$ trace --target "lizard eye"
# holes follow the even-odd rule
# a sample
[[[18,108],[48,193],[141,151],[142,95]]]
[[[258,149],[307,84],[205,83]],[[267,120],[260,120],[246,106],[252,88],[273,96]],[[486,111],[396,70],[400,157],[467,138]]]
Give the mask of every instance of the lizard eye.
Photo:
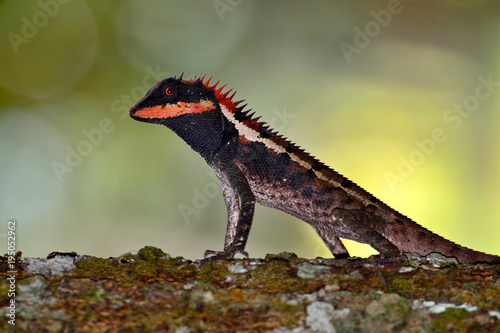
[[[166,88],[165,93],[166,95],[171,96],[174,94],[174,90],[173,88],[169,86],[169,87]]]

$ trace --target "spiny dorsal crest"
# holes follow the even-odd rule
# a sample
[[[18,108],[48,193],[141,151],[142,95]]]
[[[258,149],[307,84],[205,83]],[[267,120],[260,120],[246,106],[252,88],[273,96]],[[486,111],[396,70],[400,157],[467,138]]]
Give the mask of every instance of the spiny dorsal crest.
[[[229,95],[233,90],[223,91],[227,84],[217,88],[220,80],[210,86],[212,76],[207,79],[205,75],[203,74],[197,77],[191,77],[185,82],[202,84],[206,88],[213,91],[225,117],[235,125],[241,135],[251,141],[264,143],[269,148],[274,150],[278,153],[285,153],[305,171],[313,172],[317,178],[330,184],[343,189],[350,195],[367,204],[372,204],[378,207],[388,207],[387,205],[372,195],[356,184],[332,169],[301,148],[273,130],[264,122],[259,122],[260,117],[253,118],[254,114],[251,110],[244,110],[247,104],[239,106],[244,100],[233,102],[232,100],[236,93],[236,91]],[[400,218],[406,217],[398,213]]]
[[[233,116],[236,121],[244,125],[250,129],[258,133],[258,135],[264,139],[269,139],[286,149],[305,153],[305,151],[289,141],[284,137],[278,134],[278,132],[271,129],[267,123],[259,121],[262,116],[254,117],[256,112],[252,112],[252,109],[245,110],[247,104],[239,105],[244,102],[244,100],[232,101],[236,93],[232,88],[225,92],[224,90],[228,84],[218,87],[220,80],[213,84],[211,84],[212,76],[206,78],[206,75],[203,74],[196,77],[191,77],[184,82],[195,84],[196,83],[202,84],[206,88],[213,91],[217,100],[221,106],[224,106]]]
[[[286,153],[298,164],[308,170],[313,170],[317,175],[320,170],[323,172],[335,172],[314,157],[286,138],[278,134],[278,132],[271,129],[267,123],[259,121],[261,117],[254,117],[255,113],[251,109],[244,110],[247,104],[239,106],[243,101],[241,100],[233,102],[233,98],[237,92],[230,93],[234,90],[232,89],[224,92],[225,85],[218,87],[220,80],[214,84],[210,84],[212,76],[207,79],[205,75],[201,75],[197,77],[191,77],[185,82],[202,84],[206,88],[213,91],[217,100],[221,106],[222,111],[225,117],[235,125],[241,135],[250,141],[264,143],[267,147],[272,149],[279,153]]]

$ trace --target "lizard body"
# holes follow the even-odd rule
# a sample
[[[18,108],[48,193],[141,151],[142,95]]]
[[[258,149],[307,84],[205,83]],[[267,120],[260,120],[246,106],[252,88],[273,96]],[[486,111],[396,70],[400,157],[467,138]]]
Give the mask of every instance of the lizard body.
[[[241,106],[241,101],[233,102],[234,93],[229,97],[231,90],[224,92],[225,86],[219,88],[203,76],[184,80],[180,78],[169,78],[155,84],[142,99],[135,104],[129,112],[132,118],[138,121],[161,124],[171,129],[203,157],[221,182],[224,200],[228,211],[228,223],[223,252],[207,251],[205,257],[212,255],[223,258],[231,258],[238,252],[247,255],[244,251],[252,223],[255,203],[277,209],[303,220],[313,227],[336,258],[350,257],[339,237],[369,244],[382,255],[391,256],[406,252],[414,253],[424,256],[436,251],[448,257],[454,257],[463,264],[471,264],[480,262],[500,263],[500,257],[468,249],[452,242],[428,230],[390,207],[348,179],[327,166],[269,128]]]

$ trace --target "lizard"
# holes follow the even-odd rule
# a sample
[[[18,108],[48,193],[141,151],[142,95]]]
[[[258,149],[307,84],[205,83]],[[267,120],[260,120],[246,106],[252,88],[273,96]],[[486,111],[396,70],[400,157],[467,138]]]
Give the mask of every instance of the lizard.
[[[306,222],[317,232],[335,258],[350,258],[349,254],[340,237],[368,244],[378,252],[381,259],[399,256],[403,253],[413,253],[423,256],[436,252],[448,257],[456,258],[461,264],[500,263],[500,257],[476,251],[459,245],[432,232],[390,207],[361,187],[309,154],[304,150],[272,129],[243,104],[243,100],[233,101],[235,94],[232,89],[225,91],[226,85],[218,87],[220,80],[211,85],[212,76],[201,75],[184,79],[182,75],[162,80],[153,85],[148,91],[129,111],[131,118],[138,121],[163,125],[173,131],[204,159],[213,170],[220,183],[228,215],[223,251],[205,250],[205,258],[231,259],[237,254],[248,255],[245,249],[252,223],[256,203],[282,211]]]

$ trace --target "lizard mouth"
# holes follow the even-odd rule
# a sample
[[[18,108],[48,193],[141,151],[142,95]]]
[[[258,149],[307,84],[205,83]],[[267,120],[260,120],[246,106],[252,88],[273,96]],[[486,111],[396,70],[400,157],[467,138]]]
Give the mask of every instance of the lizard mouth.
[[[188,114],[201,113],[206,111],[210,111],[216,108],[212,101],[206,100],[202,100],[196,103],[178,102],[175,104],[171,104],[151,106],[141,108],[137,105],[133,107],[130,111],[130,115],[135,119],[140,120],[157,120],[171,118],[179,116],[183,114]]]

